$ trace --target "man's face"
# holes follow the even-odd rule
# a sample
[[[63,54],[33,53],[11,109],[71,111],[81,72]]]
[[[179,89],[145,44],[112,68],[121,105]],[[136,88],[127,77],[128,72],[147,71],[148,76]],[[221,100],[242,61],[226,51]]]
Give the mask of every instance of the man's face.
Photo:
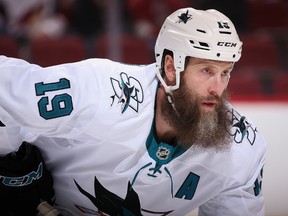
[[[233,62],[227,62],[207,60],[196,58],[190,58],[189,62],[184,72],[183,76],[185,81],[184,86],[185,84],[187,89],[202,97],[206,98],[206,100],[203,100],[200,106],[202,110],[211,111],[215,110],[219,99],[222,95],[228,84],[230,76],[230,73],[233,68]]]
[[[231,138],[227,132],[227,127],[228,121],[226,117],[226,113],[227,109],[225,103],[226,97],[226,90],[233,64],[231,63],[206,60],[193,58],[189,62],[185,71],[181,73],[180,83],[180,87],[173,92],[173,99],[176,110],[176,112],[166,99],[164,100],[162,106],[162,113],[170,125],[176,130],[177,138],[177,142],[182,145],[188,147],[192,145],[196,145],[213,150],[222,150],[227,148]]]

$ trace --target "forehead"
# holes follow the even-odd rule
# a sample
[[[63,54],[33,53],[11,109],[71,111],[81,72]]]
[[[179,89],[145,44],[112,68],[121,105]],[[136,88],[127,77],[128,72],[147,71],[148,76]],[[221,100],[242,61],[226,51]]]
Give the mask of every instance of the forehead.
[[[232,68],[233,66],[233,62],[221,61],[213,60],[198,58],[190,57],[189,62],[189,64],[194,65],[212,66],[219,67]]]

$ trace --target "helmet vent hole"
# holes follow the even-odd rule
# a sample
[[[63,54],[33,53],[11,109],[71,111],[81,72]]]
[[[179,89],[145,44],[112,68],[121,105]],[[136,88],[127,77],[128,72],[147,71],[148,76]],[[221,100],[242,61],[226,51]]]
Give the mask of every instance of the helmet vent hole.
[[[191,40],[190,39],[190,43],[193,44],[193,48],[197,49],[206,50],[210,50],[210,48],[208,44],[204,42],[197,42],[197,44],[195,44],[195,42]]]
[[[207,43],[203,42],[199,42],[200,46],[206,47],[209,48],[209,45]]]
[[[221,54],[219,53],[217,53],[217,57],[220,57]]]
[[[235,56],[237,55],[233,54],[233,58],[237,57]]]
[[[205,30],[197,29],[195,30],[198,31],[198,32],[206,34],[206,31]]]
[[[231,32],[223,31],[219,31],[220,34],[231,34]]]

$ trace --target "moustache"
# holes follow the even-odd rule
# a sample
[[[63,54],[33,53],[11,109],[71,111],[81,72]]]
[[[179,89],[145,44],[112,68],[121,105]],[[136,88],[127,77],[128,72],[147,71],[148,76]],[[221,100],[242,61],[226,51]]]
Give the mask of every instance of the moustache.
[[[215,94],[211,94],[207,96],[202,96],[200,99],[201,102],[212,103],[216,103],[214,102],[219,103],[221,101],[222,97],[223,96],[213,95]]]

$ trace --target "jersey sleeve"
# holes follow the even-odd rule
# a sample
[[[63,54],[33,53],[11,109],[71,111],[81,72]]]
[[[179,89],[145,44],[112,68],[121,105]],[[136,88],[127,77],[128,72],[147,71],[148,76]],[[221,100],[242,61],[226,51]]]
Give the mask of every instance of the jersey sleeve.
[[[263,170],[265,166],[265,162],[267,146],[266,140],[259,133],[257,140],[251,148],[250,150],[254,149],[253,153],[250,152],[251,155],[244,160],[248,161],[249,166],[245,165],[244,166],[245,162],[241,160],[235,167],[236,172],[232,175],[226,176],[225,180],[228,186],[224,188],[221,192],[214,197],[209,200],[199,207],[199,216],[219,216],[226,215],[241,216],[245,215],[250,216],[265,216],[264,201],[264,197],[262,191]],[[231,159],[230,163],[235,164],[235,160]],[[246,152],[247,156],[249,153],[247,150]],[[243,144],[247,146],[247,143]]]
[[[199,216],[219,216],[226,215],[241,216],[245,215],[250,216],[264,216],[264,200],[262,192],[256,195],[249,192],[252,190],[259,190],[257,183],[255,182],[248,187],[246,186],[240,187],[227,191],[216,197],[210,200],[198,208],[198,212]],[[257,193],[258,191],[254,191]],[[261,184],[261,182],[258,183]]]
[[[6,125],[10,127],[20,127],[36,135],[39,134],[46,136],[50,136],[68,138],[73,138],[83,131],[85,126],[89,124],[97,107],[97,78],[93,72],[96,66],[92,68],[90,63],[86,62],[80,62],[60,65],[44,68],[19,59],[9,58],[1,55],[0,60],[1,71],[0,72],[0,120]]]

